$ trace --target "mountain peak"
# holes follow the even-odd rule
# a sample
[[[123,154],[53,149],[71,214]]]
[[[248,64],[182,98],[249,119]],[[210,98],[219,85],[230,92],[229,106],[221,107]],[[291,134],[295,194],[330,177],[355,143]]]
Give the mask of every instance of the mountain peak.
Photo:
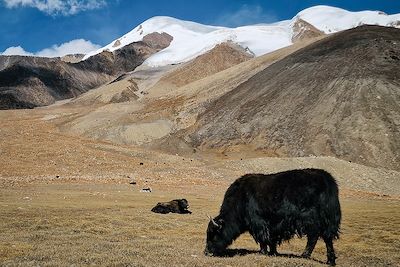
[[[390,26],[395,26],[396,22],[400,21],[400,14],[388,15],[381,11],[358,11],[354,12],[343,9],[340,8],[322,5],[312,7],[308,8],[298,13],[294,18],[299,18],[309,23],[321,31],[328,34],[348,29],[367,24],[371,25]]]
[[[105,50],[113,51],[121,48],[133,42],[142,41],[144,36],[155,32],[169,34],[173,39],[170,46],[147,59],[144,64],[151,66],[161,66],[171,64],[176,64],[188,61],[210,50],[220,43],[233,42],[252,52],[257,56],[271,52],[290,45],[297,40],[345,30],[366,24],[400,27],[400,14],[394,15],[388,15],[379,11],[365,11],[353,12],[335,7],[320,5],[305,9],[297,14],[293,19],[270,24],[261,24],[232,28],[207,25],[166,16],[156,16],[145,21],[123,36],[104,47],[85,56],[84,60]]]

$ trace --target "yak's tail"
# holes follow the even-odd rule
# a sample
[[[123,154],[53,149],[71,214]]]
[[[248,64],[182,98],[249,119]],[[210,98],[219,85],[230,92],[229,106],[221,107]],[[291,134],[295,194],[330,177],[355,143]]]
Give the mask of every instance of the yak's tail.
[[[323,223],[322,236],[324,237],[336,239],[339,238],[341,218],[341,211],[338,193],[338,187],[336,181],[330,174],[327,180],[327,189],[321,196],[321,218]]]

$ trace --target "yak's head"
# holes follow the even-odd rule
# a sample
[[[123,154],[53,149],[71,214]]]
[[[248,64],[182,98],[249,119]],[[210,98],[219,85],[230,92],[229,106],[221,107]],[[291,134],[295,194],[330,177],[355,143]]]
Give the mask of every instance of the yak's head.
[[[180,200],[175,200],[177,201],[179,206],[181,210],[187,210],[189,207],[188,201],[185,199],[178,199]]]
[[[224,234],[224,220],[221,218],[216,217],[218,218],[212,219],[210,216],[210,221],[208,225],[207,232],[207,234],[206,247],[204,252],[206,256],[221,256],[225,250],[227,246],[226,238]]]

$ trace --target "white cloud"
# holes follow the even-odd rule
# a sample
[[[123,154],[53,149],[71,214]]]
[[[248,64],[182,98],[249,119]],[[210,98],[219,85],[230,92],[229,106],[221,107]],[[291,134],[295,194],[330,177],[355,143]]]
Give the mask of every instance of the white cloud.
[[[33,54],[26,51],[20,46],[15,46],[7,48],[3,53],[2,51],[1,55],[15,55],[28,56],[32,56]]]
[[[92,51],[99,49],[101,46],[98,45],[86,40],[82,39],[77,39],[58,45],[54,45],[49,48],[44,49],[35,53],[32,53],[24,50],[21,46],[11,47],[7,48],[4,52],[0,53],[3,55],[23,55],[28,56],[51,57],[60,57],[69,54],[86,54]]]
[[[52,15],[63,15],[67,16],[76,14],[82,11],[89,10],[97,9],[106,6],[106,0],[2,0],[7,8],[29,7],[36,8],[41,11],[47,14]]]
[[[220,16],[213,24],[226,26],[231,27],[235,27],[263,23],[269,23],[277,21],[277,17],[271,12],[265,11],[261,6],[257,5],[251,6],[253,5],[243,5],[240,9],[233,12],[225,13]]]
[[[44,49],[36,53],[37,56],[50,57],[63,56],[69,54],[86,54],[90,52],[98,49],[102,47],[89,41],[87,41],[83,39],[77,39],[65,43],[60,45],[53,45],[52,47]]]

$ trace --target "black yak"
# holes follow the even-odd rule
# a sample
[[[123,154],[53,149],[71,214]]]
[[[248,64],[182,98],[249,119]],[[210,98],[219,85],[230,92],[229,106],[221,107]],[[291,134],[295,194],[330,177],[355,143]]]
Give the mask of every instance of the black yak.
[[[167,202],[159,202],[156,206],[152,208],[152,212],[165,214],[170,213],[191,214],[192,212],[188,210],[189,206],[188,201],[185,199],[177,199]]]
[[[220,214],[209,222],[207,232],[205,255],[223,256],[226,249],[239,235],[247,231],[252,235],[256,242],[260,244],[261,252],[271,255],[277,255],[276,247],[284,241],[290,239],[296,235],[300,237],[306,235],[308,240],[302,257],[309,258],[319,238],[323,239],[326,244],[327,252],[327,263],[334,266],[336,257],[333,246],[333,240],[339,237],[339,230],[341,218],[341,213],[338,195],[338,188],[335,180],[328,172],[318,169],[303,169],[287,171],[269,175],[259,174],[247,174],[238,179],[230,186],[225,194],[220,210]]]

